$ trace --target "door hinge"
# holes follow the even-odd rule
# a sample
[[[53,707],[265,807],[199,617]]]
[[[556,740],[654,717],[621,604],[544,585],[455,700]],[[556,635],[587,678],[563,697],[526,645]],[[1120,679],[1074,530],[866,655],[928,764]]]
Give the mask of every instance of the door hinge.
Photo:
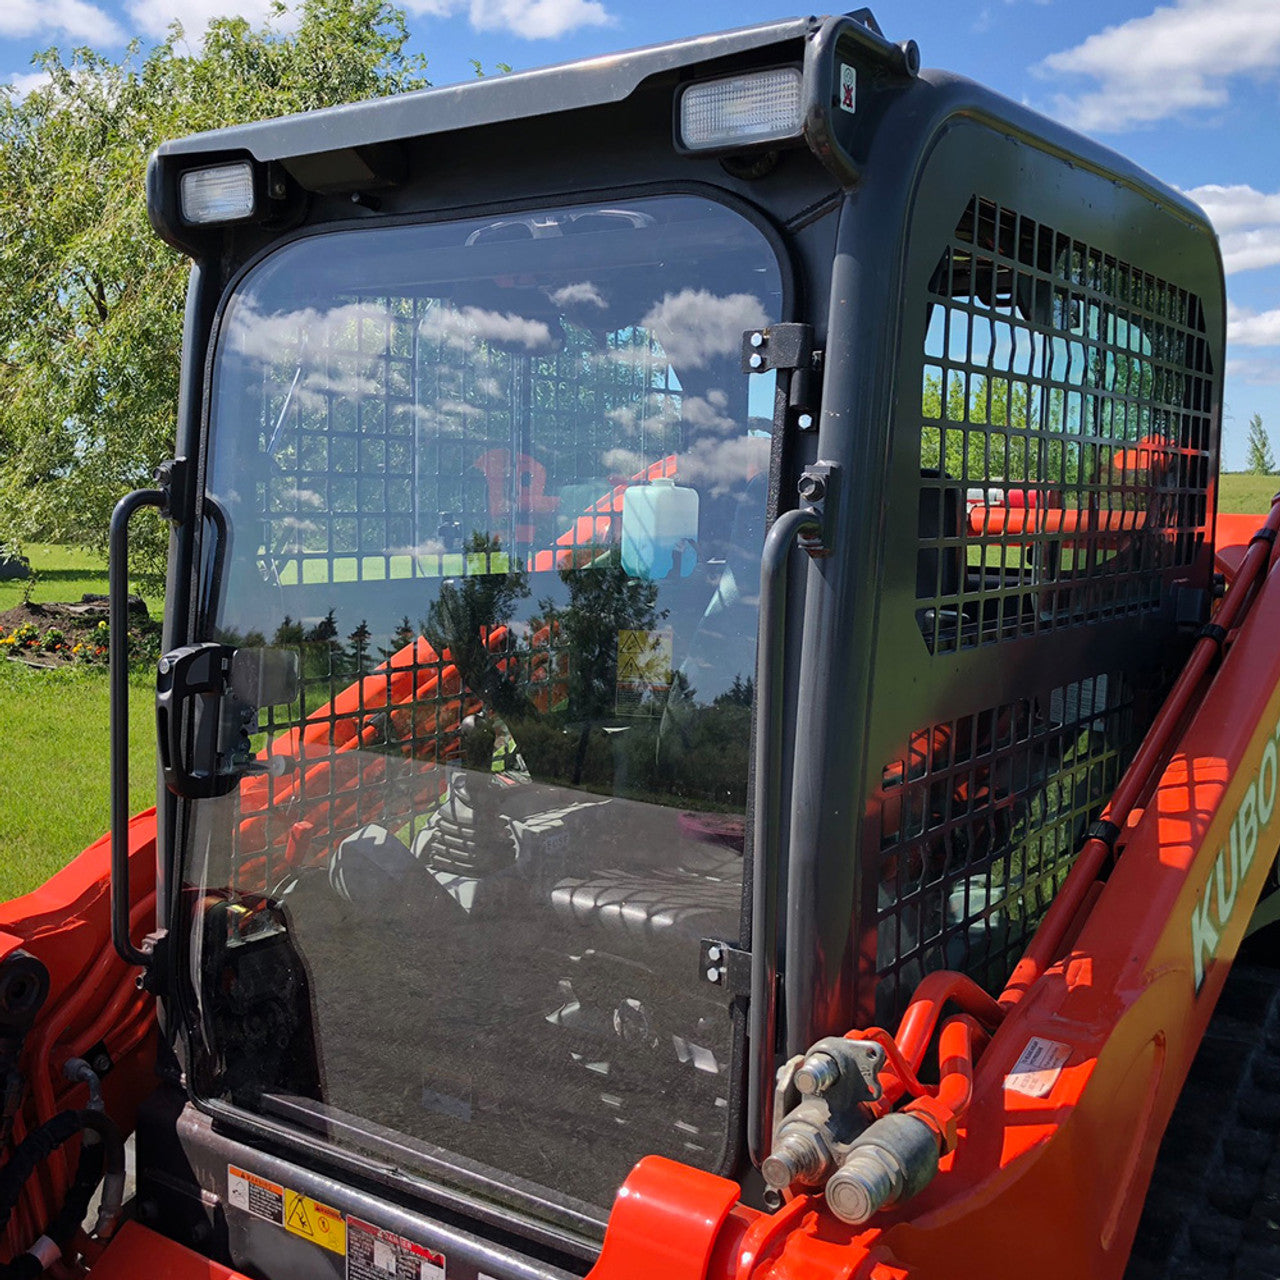
[[[813,325],[801,323],[782,323],[744,331],[742,341],[742,371],[749,374],[776,371],[786,376],[786,418],[784,426],[807,432],[816,430],[821,390],[820,384],[824,358],[823,350],[815,349]]]
[[[731,999],[748,998],[751,990],[751,953],[719,939],[702,939],[700,946],[700,968],[703,981],[722,988]]]

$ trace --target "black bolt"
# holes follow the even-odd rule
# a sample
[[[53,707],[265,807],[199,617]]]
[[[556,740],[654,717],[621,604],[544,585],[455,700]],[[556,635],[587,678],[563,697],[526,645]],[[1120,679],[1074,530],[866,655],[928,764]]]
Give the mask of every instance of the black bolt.
[[[824,478],[815,474],[805,474],[800,479],[798,486],[799,495],[804,501],[812,503],[822,502],[826,494],[826,482]]]

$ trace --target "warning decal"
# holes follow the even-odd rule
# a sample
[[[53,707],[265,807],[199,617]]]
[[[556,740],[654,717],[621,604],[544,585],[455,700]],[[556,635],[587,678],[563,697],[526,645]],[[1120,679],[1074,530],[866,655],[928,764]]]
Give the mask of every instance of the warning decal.
[[[346,1224],[341,1212],[286,1187],[232,1165],[228,1165],[228,1204],[251,1214],[284,1227],[290,1232],[340,1255],[346,1252]]]
[[[346,1227],[342,1214],[338,1211],[291,1190],[285,1189],[285,1226],[289,1231],[336,1253],[346,1254]]]
[[[1070,1055],[1071,1049],[1069,1045],[1033,1036],[1025,1047],[1010,1073],[1004,1079],[1004,1089],[1039,1098],[1045,1097],[1050,1093]]]
[[[446,1280],[446,1260],[444,1256],[410,1240],[352,1217],[347,1220],[347,1280]]]
[[[284,1225],[284,1190],[282,1186],[229,1164],[228,1169],[228,1200],[230,1204],[256,1216],[280,1225]]]
[[[616,710],[618,714],[631,714],[636,712],[646,697],[667,692],[671,685],[673,660],[673,634],[670,629],[650,630],[620,629],[617,634]]]
[[[853,65],[842,63],[840,69],[840,86],[839,103],[842,110],[851,113],[856,113],[856,69]]]

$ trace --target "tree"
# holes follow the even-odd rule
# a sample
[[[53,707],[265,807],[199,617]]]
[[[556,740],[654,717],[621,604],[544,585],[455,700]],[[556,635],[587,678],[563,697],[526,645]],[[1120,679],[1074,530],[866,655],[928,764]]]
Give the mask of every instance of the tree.
[[[83,48],[66,61],[53,49],[36,59],[50,81],[19,100],[10,89],[0,89],[0,387],[0,539],[15,542],[40,537],[103,547],[112,505],[126,490],[150,483],[151,469],[172,454],[187,263],[155,237],[147,223],[143,185],[147,156],[161,142],[187,133],[423,87],[425,62],[403,53],[407,35],[403,13],[383,0],[303,0],[295,31],[280,34],[238,18],[212,21],[199,54],[191,54],[176,23],[166,40],[145,54],[136,41],[119,63]],[[139,566],[157,571],[166,540],[157,521],[146,531],[138,524]]]
[[[1276,472],[1277,468],[1268,433],[1265,428],[1260,414],[1254,413],[1250,419],[1248,441],[1247,471],[1256,474],[1271,474]]]

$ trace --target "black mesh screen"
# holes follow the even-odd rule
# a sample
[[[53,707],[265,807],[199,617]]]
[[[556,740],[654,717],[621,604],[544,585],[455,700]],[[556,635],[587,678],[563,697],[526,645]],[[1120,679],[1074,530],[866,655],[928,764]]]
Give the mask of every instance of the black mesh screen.
[[[1158,706],[1179,643],[1167,609],[1173,581],[1203,582],[1215,395],[1204,309],[1195,294],[990,199],[973,197],[928,267],[923,352],[903,353],[904,368],[919,360],[918,510],[896,526],[915,541],[914,619],[930,655],[912,669],[931,694],[916,695],[906,666],[894,666],[879,687],[880,706],[915,697],[914,725],[884,711],[883,773],[872,777],[872,866],[864,921],[875,926],[875,1015],[891,1025],[926,972],[960,968],[997,993],[1025,949]]]
[[[1160,604],[1161,572],[1190,562],[1206,517],[1213,380],[1198,297],[996,203],[974,197],[960,220],[930,282],[922,394],[917,620],[928,647],[939,653],[1004,641],[1094,620],[1155,610]]]
[[[1118,674],[1096,676],[912,733],[906,756],[887,765],[883,773],[879,865],[877,1014],[888,1020],[898,1013],[925,972],[946,968],[964,970],[989,989],[998,990],[1021,955],[1051,899],[1069,871],[1085,829],[1119,779],[1135,734],[1134,697],[1128,681]]]

